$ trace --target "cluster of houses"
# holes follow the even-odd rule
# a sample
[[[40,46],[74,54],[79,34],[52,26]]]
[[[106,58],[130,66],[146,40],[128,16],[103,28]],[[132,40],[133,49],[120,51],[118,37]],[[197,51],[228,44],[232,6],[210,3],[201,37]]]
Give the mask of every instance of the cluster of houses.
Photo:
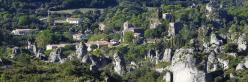
[[[150,29],[155,29],[163,24],[161,22],[160,18],[161,19],[166,20],[170,22],[169,26],[167,30],[168,32],[168,36],[174,36],[179,32],[181,25],[180,27],[180,23],[174,23],[174,16],[170,13],[163,13],[159,11],[158,15],[160,15],[159,18],[151,18],[150,23]],[[122,36],[124,36],[126,32],[133,32],[133,38],[134,36],[133,42],[143,43],[144,39],[144,29],[141,28],[136,26],[133,24],[127,21],[123,23],[123,29],[120,34],[122,33]],[[85,34],[79,33],[75,33],[77,34],[73,34],[72,36],[73,40],[77,43],[70,43],[54,44],[50,44],[46,46],[46,50],[50,50],[67,46],[73,46],[78,44],[77,42],[87,39],[87,33]],[[89,49],[87,50],[92,50],[90,49],[92,45],[96,45],[97,47],[108,46],[115,46],[119,44],[120,44],[120,42],[115,40],[108,40],[110,41],[105,40],[102,40],[98,41],[89,41],[86,43],[85,43],[88,47]],[[53,20],[53,25],[64,24],[81,25],[79,24],[83,21],[82,20],[81,18],[76,18],[70,17],[63,20]],[[20,35],[24,36],[27,35],[31,35],[39,31],[36,29],[16,29],[11,32],[14,35]],[[99,30],[103,31],[105,30],[107,26],[105,24],[101,23],[99,23]],[[123,39],[124,41],[124,38]]]

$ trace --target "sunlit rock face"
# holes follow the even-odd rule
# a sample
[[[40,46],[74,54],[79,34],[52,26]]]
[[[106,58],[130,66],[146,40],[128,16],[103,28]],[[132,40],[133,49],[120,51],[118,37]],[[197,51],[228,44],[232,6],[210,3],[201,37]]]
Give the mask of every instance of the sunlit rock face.
[[[117,53],[115,53],[113,57],[114,61],[113,64],[114,62],[114,70],[117,74],[122,75],[126,72],[126,68],[125,61],[122,55],[123,54]]]
[[[185,49],[181,48],[183,49],[178,49],[176,50],[174,55],[172,59],[172,64],[170,68],[170,70],[173,74],[173,82],[207,82],[206,75],[206,73],[197,69],[195,63],[196,65],[196,60],[193,56],[193,49]]]
[[[245,39],[246,35],[244,34],[242,34],[238,39],[237,45],[238,43],[238,49],[240,52],[248,50],[247,49],[247,43]]]
[[[84,56],[85,55],[87,54],[87,46],[83,43],[78,43],[80,44],[76,45],[76,51],[77,57],[78,59],[82,59]]]
[[[58,62],[63,63],[62,60],[61,56],[62,54],[62,49],[60,48],[58,48],[56,49],[50,53],[48,61],[49,62],[53,63]]]
[[[169,62],[171,62],[172,56],[172,49],[168,48],[169,49],[165,49],[163,56],[163,57],[162,61]]]

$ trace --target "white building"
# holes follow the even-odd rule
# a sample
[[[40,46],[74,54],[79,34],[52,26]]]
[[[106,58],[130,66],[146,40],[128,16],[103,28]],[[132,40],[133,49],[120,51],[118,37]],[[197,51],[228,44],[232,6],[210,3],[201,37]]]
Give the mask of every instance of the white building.
[[[70,43],[66,44],[50,44],[46,46],[46,50],[50,50],[58,48],[62,48],[66,46],[72,45],[76,45],[75,44],[71,44]]]
[[[34,33],[34,32],[38,30],[36,29],[16,29],[11,32],[13,35],[30,35]]]
[[[78,24],[83,20],[80,18],[67,18],[66,21],[67,23],[72,24]]]

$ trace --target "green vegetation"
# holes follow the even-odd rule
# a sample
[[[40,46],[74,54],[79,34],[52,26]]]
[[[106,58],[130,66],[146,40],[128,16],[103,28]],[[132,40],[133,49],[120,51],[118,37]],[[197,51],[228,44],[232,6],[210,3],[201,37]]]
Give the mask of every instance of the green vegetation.
[[[124,42],[127,43],[132,43],[134,38],[134,33],[130,31],[129,32],[125,32],[123,38],[124,38]]]
[[[52,33],[52,32],[48,30],[45,30],[37,34],[36,40],[37,44],[37,46],[41,48],[46,46],[48,44],[52,42],[52,36],[53,38]]]

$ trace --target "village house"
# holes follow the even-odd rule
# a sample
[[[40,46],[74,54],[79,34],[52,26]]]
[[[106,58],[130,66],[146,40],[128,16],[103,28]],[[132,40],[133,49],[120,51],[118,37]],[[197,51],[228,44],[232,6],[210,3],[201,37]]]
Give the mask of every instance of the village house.
[[[144,32],[144,30],[135,26],[134,25],[129,23],[130,22],[125,22],[123,26],[124,27],[123,32],[122,30],[123,36],[124,36],[126,32],[133,32],[133,35],[134,39],[133,37],[133,42],[138,44],[143,43],[144,38],[143,40]],[[124,37],[123,40],[124,42]]]
[[[112,46],[114,46],[119,44],[119,42],[117,41],[112,40],[110,41],[91,41],[86,43],[86,46],[89,48],[86,50],[91,51],[91,49],[92,51],[91,46],[96,45],[98,49],[99,48],[105,46],[109,46],[107,47]]]
[[[35,31],[36,33],[37,29],[16,29],[11,32],[13,35],[32,35]]]
[[[66,46],[74,45],[76,44],[70,43],[66,43],[64,44],[50,44],[46,46],[46,50],[52,50],[58,48],[62,48]]]
[[[134,37],[137,38],[138,37],[142,37],[144,34],[144,30],[140,28],[136,27],[132,24],[131,25],[128,21],[124,23],[123,28],[124,26],[123,33],[124,36],[124,33],[130,31],[134,33]]]

